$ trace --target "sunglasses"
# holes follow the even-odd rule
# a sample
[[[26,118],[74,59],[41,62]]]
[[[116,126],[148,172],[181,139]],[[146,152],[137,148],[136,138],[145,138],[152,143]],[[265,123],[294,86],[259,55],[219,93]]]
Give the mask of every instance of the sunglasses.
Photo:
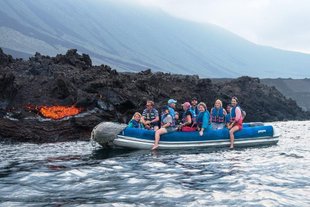
[[[234,99],[238,102],[238,98],[234,96],[231,98]]]

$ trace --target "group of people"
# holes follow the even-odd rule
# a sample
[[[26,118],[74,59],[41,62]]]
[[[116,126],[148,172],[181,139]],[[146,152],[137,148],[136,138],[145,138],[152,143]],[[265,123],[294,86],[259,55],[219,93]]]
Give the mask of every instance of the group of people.
[[[155,131],[155,141],[152,150],[157,149],[159,145],[160,135],[178,130],[180,131],[187,132],[198,131],[199,135],[203,136],[204,132],[210,129],[218,130],[226,127],[229,129],[230,141],[230,148],[234,148],[234,133],[237,131],[242,130],[242,125],[244,117],[243,112],[239,106],[237,97],[232,97],[231,104],[228,104],[225,111],[221,100],[216,100],[214,106],[209,112],[205,103],[203,102],[198,103],[197,97],[191,98],[191,103],[185,102],[182,104],[183,110],[181,117],[176,110],[176,105],[177,101],[173,99],[168,99],[168,105],[163,106],[161,116],[159,113],[154,107],[154,102],[149,100],[146,104],[146,107],[141,116],[140,112],[136,112],[127,127],[138,128],[143,128]]]

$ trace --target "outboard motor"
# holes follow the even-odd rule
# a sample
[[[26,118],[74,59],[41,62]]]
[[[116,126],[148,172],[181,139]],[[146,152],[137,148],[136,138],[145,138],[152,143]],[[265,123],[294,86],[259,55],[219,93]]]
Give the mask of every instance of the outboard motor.
[[[124,130],[127,126],[126,124],[122,124],[113,122],[101,122],[101,123],[94,127],[91,133],[91,141],[95,141],[96,142],[102,146],[106,148],[112,147],[113,145],[113,141],[120,132]]]

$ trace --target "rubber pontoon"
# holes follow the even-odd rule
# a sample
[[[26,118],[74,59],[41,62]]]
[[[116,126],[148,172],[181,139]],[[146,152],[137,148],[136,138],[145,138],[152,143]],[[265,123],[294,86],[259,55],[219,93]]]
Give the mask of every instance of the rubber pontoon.
[[[170,149],[193,148],[201,147],[206,148],[223,147],[227,147],[230,145],[228,128],[218,130],[209,130],[201,137],[198,132],[173,132],[162,135],[161,136],[158,149]],[[235,140],[234,144],[236,147],[241,146],[259,146],[276,144],[279,140],[280,133],[278,129],[271,125],[265,125],[262,123],[247,123],[243,125],[243,129],[235,133]],[[155,132],[150,130],[131,128],[125,128],[114,138],[110,139],[109,143],[116,146],[121,147],[137,149],[151,149],[153,145]],[[94,128],[92,135],[92,139],[105,147],[108,143],[98,136],[98,129]]]

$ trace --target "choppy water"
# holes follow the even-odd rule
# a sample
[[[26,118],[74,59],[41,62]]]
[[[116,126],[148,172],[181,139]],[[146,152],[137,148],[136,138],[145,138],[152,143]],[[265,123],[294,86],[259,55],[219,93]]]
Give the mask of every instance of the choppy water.
[[[310,206],[310,121],[305,122],[280,122],[275,124],[282,128],[282,136],[278,144],[270,147],[250,148],[217,151],[193,150],[164,151],[152,152],[147,150],[141,151],[116,150],[110,151],[92,147],[90,143],[84,142],[63,143],[38,145],[32,144],[9,144],[1,143],[0,164],[0,206],[43,206],[47,205],[58,206],[95,206],[207,206]]]

